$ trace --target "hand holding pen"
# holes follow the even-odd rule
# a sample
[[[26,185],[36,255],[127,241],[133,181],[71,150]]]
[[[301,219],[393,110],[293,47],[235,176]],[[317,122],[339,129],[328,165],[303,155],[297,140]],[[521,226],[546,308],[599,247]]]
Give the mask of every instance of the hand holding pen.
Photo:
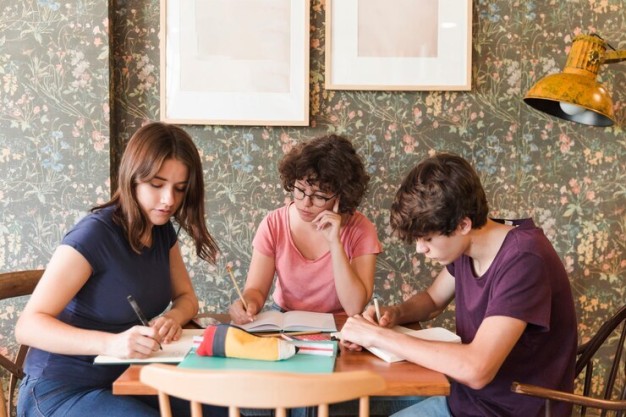
[[[381,308],[379,302],[378,298],[373,298],[373,306],[370,306],[363,312],[362,316],[367,320],[382,327],[392,327],[392,323],[395,319],[395,314],[394,307]]]
[[[229,272],[229,276],[238,295],[240,303],[235,302],[230,306],[229,311],[232,320],[237,324],[242,324],[250,322],[254,320],[254,316],[258,311],[259,307],[254,302],[250,303],[246,301],[238,285],[230,265],[227,265],[226,268]]]
[[[132,295],[128,295],[127,298],[128,301],[143,326],[150,327],[149,323],[147,319]],[[159,346],[160,350],[163,350],[161,343],[157,342]]]

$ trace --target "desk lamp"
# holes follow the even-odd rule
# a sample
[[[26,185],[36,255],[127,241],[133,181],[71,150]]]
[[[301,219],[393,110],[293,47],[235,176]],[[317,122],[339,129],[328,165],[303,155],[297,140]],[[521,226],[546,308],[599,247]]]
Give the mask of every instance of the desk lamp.
[[[600,65],[604,63],[613,63],[626,60],[626,50],[615,50],[596,34],[590,35],[579,35],[574,38],[563,72],[546,76],[535,84],[524,97],[524,101],[533,108],[563,119],[592,126],[611,126],[615,122],[612,100],[606,89],[596,80]],[[607,46],[613,50],[607,51]]]

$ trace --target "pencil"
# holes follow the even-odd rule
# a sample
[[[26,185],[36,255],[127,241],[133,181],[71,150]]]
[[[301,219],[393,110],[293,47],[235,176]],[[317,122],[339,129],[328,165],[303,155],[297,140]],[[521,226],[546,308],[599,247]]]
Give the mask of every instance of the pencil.
[[[256,336],[263,337],[283,337],[283,335],[292,336],[307,335],[311,335],[323,333],[320,331],[295,331],[293,332],[279,332],[265,333],[259,332],[261,333],[255,333]]]
[[[374,304],[376,316],[377,322],[380,323],[381,316],[379,304],[377,298],[374,298]]]
[[[248,309],[248,306],[235,279],[234,275],[230,266],[231,265],[227,265],[226,267],[229,273],[231,279],[236,290],[243,305],[246,310]]]

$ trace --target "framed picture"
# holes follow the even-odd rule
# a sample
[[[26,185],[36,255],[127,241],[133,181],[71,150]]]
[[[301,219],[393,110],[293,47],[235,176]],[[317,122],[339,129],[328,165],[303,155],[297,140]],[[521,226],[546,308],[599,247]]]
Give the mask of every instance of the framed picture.
[[[358,90],[471,90],[471,51],[472,1],[466,0],[326,0],[326,47],[325,84],[327,89]]]
[[[309,124],[309,0],[161,0],[161,33],[160,116],[162,121],[184,124],[253,125],[284,125],[305,126]]]

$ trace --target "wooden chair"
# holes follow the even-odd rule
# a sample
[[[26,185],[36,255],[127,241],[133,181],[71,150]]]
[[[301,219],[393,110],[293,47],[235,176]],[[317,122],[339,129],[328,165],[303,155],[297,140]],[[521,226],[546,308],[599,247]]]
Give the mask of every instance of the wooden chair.
[[[4,399],[4,390],[2,386],[2,381],[0,378],[0,400],[2,406],[0,410],[0,417],[12,416],[14,407],[13,402],[15,395],[18,380],[24,376],[23,368],[23,364],[28,350],[28,346],[20,345],[14,358],[12,359],[0,354],[0,366],[9,373],[8,398]],[[0,274],[0,301],[8,299],[32,294],[35,287],[43,274],[44,270],[26,270],[24,271],[8,272]]]
[[[550,407],[551,401],[564,401],[581,407],[581,416],[586,416],[587,408],[598,409],[600,415],[604,417],[611,411],[618,417],[626,416],[626,358],[622,358],[625,350],[626,328],[626,306],[623,306],[619,311],[603,324],[593,338],[586,343],[578,347],[575,374],[578,379],[584,369],[583,389],[582,394],[575,394],[517,382],[512,383],[512,390],[517,393],[528,395],[545,399],[545,416],[549,417],[551,413]],[[609,358],[613,361],[609,372],[605,380],[602,399],[590,396],[592,379],[597,380],[602,380],[601,376],[594,375],[594,366],[600,355],[596,355],[601,346],[611,346],[609,352],[615,351]],[[604,342],[610,340],[609,344]]]
[[[340,372],[328,374],[304,374],[258,371],[222,371],[200,370],[179,368],[171,365],[153,364],[142,367],[140,377],[142,382],[158,390],[161,417],[172,417],[168,396],[175,396],[191,402],[192,417],[202,417],[201,403],[229,408],[229,417],[240,417],[240,408],[249,409],[274,409],[276,417],[286,417],[288,408],[317,406],[318,417],[327,417],[329,404],[346,401],[359,398],[359,417],[369,416],[369,396],[384,389],[386,384],[382,377],[369,371]]]

